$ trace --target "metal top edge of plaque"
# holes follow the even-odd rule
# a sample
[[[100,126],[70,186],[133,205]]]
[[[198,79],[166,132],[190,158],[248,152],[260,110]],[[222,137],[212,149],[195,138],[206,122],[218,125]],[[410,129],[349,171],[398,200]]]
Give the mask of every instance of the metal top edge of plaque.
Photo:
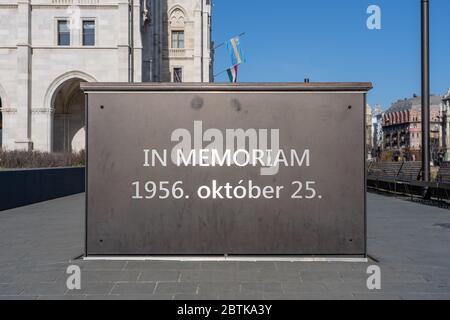
[[[253,92],[257,91],[266,92],[288,91],[293,92],[359,92],[363,93],[367,92],[373,88],[372,83],[368,82],[338,82],[332,83],[328,82],[318,83],[239,83],[235,84],[225,83],[138,83],[124,83],[120,82],[114,83],[91,82],[89,83],[80,83],[80,89],[86,92],[98,92],[125,91],[129,92],[144,91],[222,91],[230,91]]]

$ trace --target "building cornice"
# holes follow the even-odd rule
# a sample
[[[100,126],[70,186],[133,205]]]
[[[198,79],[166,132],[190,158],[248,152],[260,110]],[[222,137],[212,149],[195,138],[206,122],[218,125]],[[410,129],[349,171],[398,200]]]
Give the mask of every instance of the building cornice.
[[[30,5],[34,9],[40,9],[57,8],[75,6],[84,8],[88,9],[107,9],[116,8],[122,3],[128,3],[128,0],[122,2],[119,0],[26,0],[8,1],[4,1],[0,0],[0,8],[4,8],[17,9],[19,5]],[[140,7],[140,3],[135,3],[135,7]]]
[[[15,46],[0,46],[0,50],[3,49],[16,49],[19,47],[29,47],[30,49],[37,50],[50,50],[48,49],[57,50],[64,50],[68,49],[77,50],[116,50],[122,47],[129,47],[128,45],[106,46],[56,46],[58,45],[50,46],[33,46],[26,44],[19,44]],[[135,46],[134,49],[137,50],[141,50],[144,48],[141,46]]]
[[[96,5],[86,4],[76,4],[76,6],[81,8],[88,9],[116,9],[118,8],[118,4],[100,4]],[[59,8],[70,7],[74,5],[72,4],[68,4],[64,5],[60,4],[35,4],[31,6],[34,9],[46,9]]]
[[[55,112],[55,108],[32,108],[31,112],[34,114],[44,114],[53,113]]]
[[[129,47],[128,45],[106,46],[59,46],[55,45],[51,46],[33,46],[26,44],[19,44],[15,46],[0,46],[0,50],[5,49],[16,49],[19,47],[28,47],[34,50],[38,50],[59,49],[85,50],[116,50],[122,47]],[[141,46],[135,46],[134,49],[137,50],[141,50],[144,48]]]
[[[17,109],[15,108],[0,108],[0,112],[5,113],[17,113]]]
[[[32,48],[35,50],[57,49],[68,50],[66,49],[79,50],[103,50],[101,49],[106,50],[117,49],[117,46],[60,46],[55,45],[51,46],[33,46]]]

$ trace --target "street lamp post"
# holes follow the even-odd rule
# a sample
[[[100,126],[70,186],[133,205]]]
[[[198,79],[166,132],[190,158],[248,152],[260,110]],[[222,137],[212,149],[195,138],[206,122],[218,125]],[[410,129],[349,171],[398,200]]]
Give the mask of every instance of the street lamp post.
[[[430,182],[430,79],[429,56],[429,0],[421,0],[421,58],[422,76],[421,111],[422,115],[421,119],[422,123],[422,156],[423,178],[424,182]]]

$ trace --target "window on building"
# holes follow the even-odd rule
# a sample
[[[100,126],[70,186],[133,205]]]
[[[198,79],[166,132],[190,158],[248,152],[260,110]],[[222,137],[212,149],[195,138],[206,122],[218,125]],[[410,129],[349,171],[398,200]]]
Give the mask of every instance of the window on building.
[[[83,46],[94,46],[95,44],[95,21],[91,20],[86,20],[84,21],[83,22],[83,31],[82,40]]]
[[[182,68],[174,68],[173,71],[173,82],[183,82],[183,72]]]
[[[185,46],[184,31],[172,31],[172,48],[179,49],[183,49]]]
[[[58,45],[63,46],[69,46],[70,44],[70,30],[69,21],[67,20],[58,20],[57,25],[57,31],[58,33],[57,37]]]

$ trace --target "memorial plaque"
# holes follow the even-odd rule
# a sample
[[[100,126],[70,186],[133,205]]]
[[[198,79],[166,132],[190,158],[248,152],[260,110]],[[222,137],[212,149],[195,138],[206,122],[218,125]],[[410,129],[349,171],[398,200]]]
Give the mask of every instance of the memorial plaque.
[[[365,164],[365,94],[372,86],[367,83],[289,84],[240,84],[236,85],[214,84],[111,84],[92,83],[81,85],[87,96],[87,126],[86,255],[343,255],[362,256],[366,255]]]

